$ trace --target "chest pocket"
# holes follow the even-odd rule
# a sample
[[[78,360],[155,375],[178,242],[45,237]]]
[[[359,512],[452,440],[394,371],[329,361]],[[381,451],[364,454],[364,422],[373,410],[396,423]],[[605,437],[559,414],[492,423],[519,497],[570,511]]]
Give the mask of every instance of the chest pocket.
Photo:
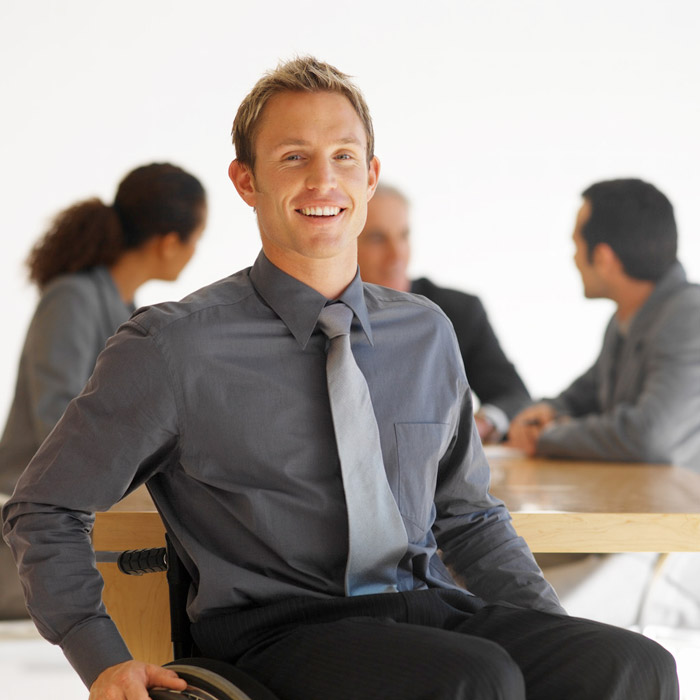
[[[406,526],[409,540],[413,542],[421,542],[432,525],[435,493],[439,460],[444,453],[447,444],[449,429],[448,424],[432,423],[397,423],[395,427],[397,445],[398,467],[398,505]]]

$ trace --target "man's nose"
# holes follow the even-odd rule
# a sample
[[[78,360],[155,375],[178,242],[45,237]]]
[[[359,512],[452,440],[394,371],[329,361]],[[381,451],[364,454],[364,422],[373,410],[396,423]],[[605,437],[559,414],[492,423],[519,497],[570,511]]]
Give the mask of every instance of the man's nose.
[[[337,185],[337,181],[332,162],[325,158],[319,157],[311,160],[307,173],[306,182],[306,186],[310,189],[317,190],[322,192],[334,189]]]

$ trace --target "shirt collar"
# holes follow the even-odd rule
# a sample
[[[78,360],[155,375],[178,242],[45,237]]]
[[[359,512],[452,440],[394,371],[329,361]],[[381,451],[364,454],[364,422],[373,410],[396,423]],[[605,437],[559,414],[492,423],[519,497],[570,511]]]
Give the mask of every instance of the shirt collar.
[[[250,278],[253,286],[258,293],[286,325],[301,347],[305,348],[316,326],[321,310],[330,300],[309,286],[289,275],[269,261],[262,250],[250,271]],[[364,290],[358,269],[353,280],[338,299],[351,308],[369,342],[373,344],[371,328],[364,297]]]

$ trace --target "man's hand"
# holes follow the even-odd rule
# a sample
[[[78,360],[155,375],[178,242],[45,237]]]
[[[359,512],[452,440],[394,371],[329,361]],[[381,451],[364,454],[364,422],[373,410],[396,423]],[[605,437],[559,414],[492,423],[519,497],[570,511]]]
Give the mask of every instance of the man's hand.
[[[175,672],[159,666],[131,660],[107,668],[96,678],[90,689],[89,700],[149,700],[148,688],[157,687],[183,691],[187,685],[185,680],[179,678]]]
[[[550,404],[542,402],[533,405],[523,410],[513,418],[509,428],[507,445],[521,449],[529,456],[534,456],[539,436],[546,426],[555,420],[556,412]]]

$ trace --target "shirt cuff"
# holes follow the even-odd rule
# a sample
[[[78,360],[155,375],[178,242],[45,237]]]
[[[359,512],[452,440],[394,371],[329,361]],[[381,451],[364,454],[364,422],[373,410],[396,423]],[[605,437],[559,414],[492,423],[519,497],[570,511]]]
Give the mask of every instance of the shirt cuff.
[[[494,432],[488,436],[490,441],[498,442],[504,437],[508,430],[509,425],[509,421],[505,412],[497,406],[490,404],[483,404],[475,414],[484,418],[494,426]]]
[[[62,641],[60,645],[68,661],[78,674],[88,689],[103,670],[109,667],[132,659],[132,656],[113,622],[110,618],[103,617],[94,619],[73,629]]]

